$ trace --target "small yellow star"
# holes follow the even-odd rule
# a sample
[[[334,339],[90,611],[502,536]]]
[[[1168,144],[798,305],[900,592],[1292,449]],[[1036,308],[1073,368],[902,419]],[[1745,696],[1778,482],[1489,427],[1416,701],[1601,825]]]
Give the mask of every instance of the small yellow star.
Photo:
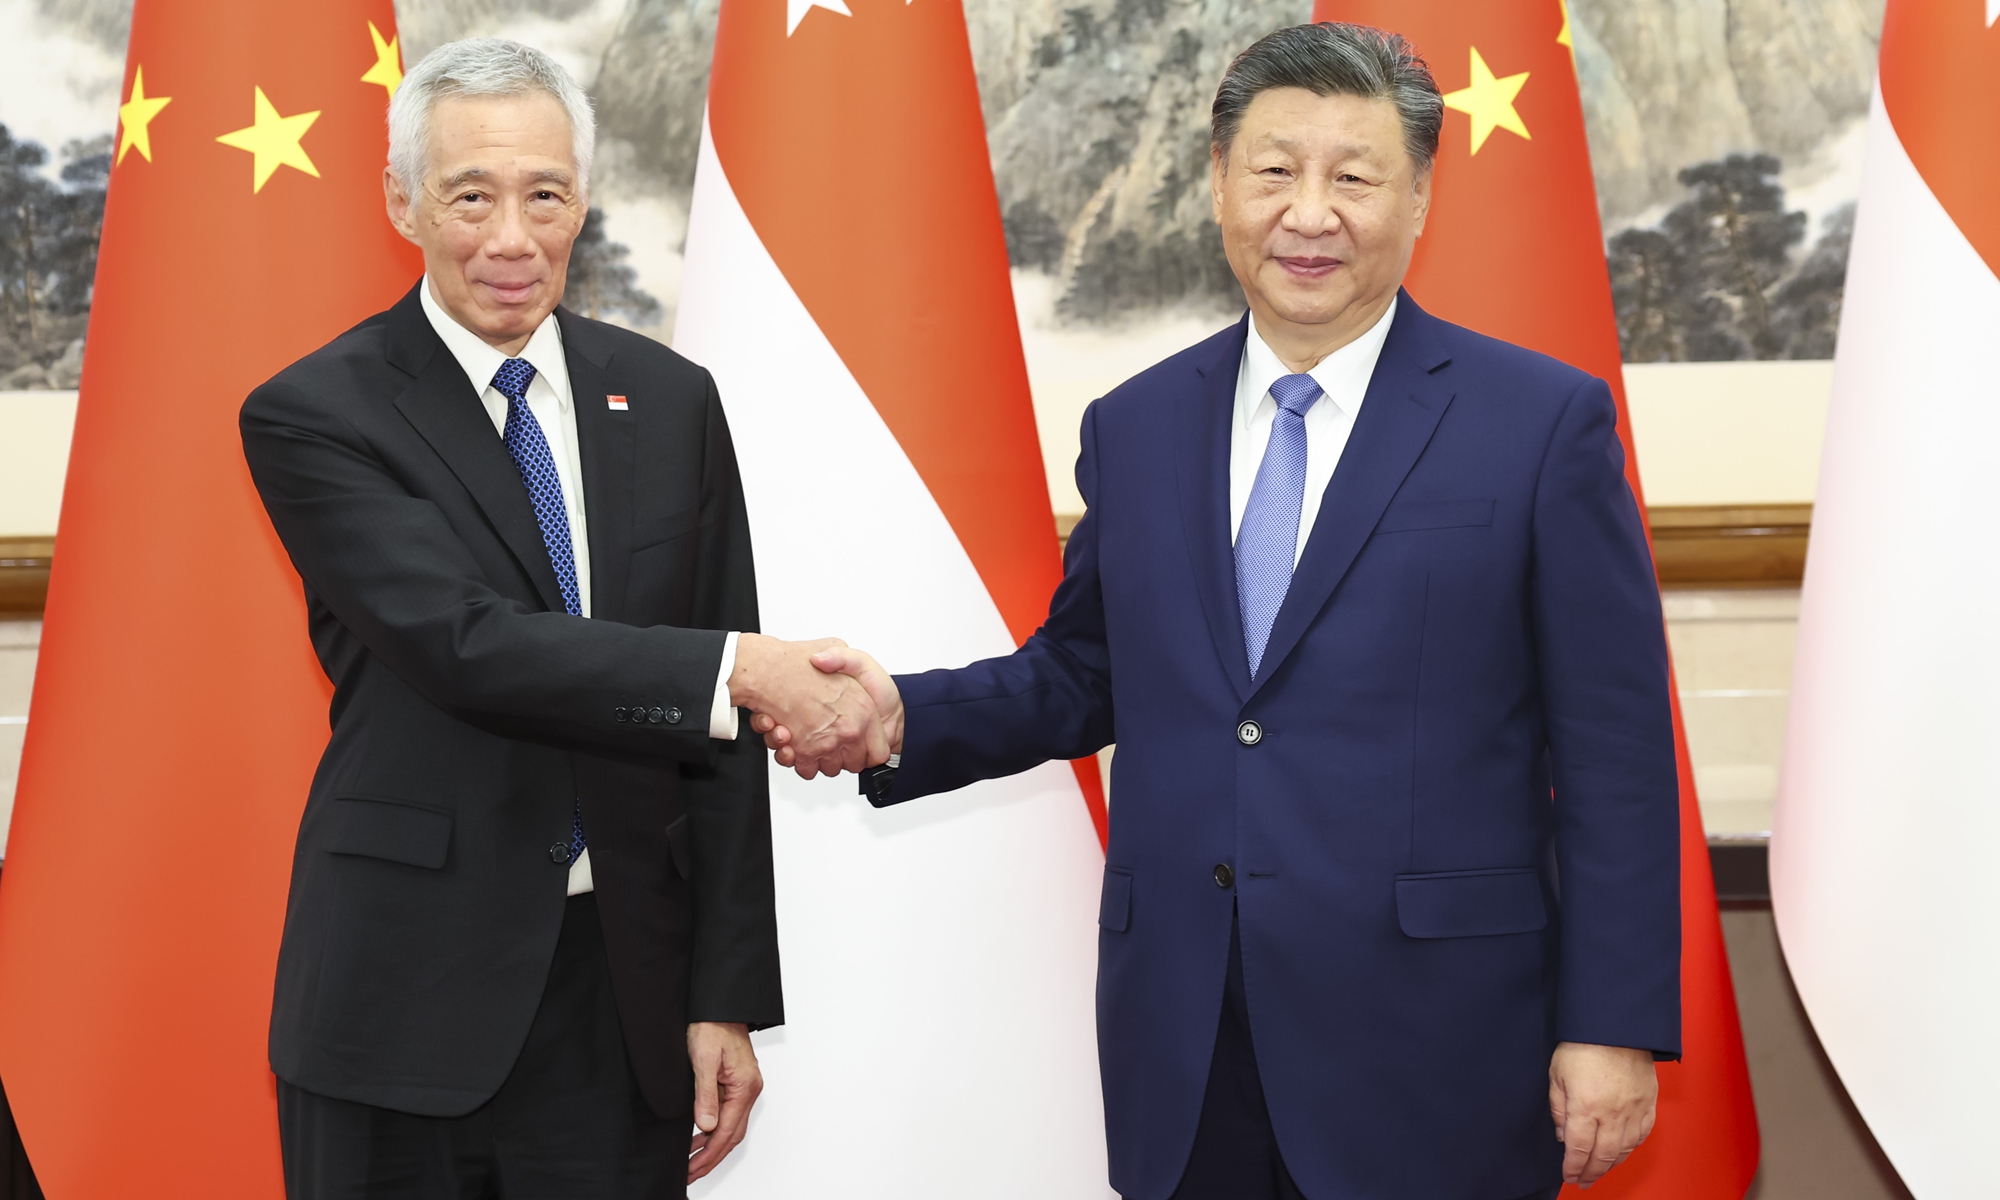
[[[254,157],[253,193],[259,191],[280,166],[290,166],[318,179],[319,172],[301,145],[301,139],[320,114],[319,110],[288,117],[281,116],[259,87],[254,87],[254,122],[252,126],[219,136],[216,141],[252,153]]]
[[[143,91],[143,67],[135,67],[131,98],[118,109],[121,133],[116,162],[121,163],[127,152],[135,146],[147,161],[151,161],[149,122],[172,101],[170,97],[148,98]]]
[[[1571,29],[1571,17],[1567,4],[1567,0],[1558,0],[1563,19],[1562,27],[1556,38],[1557,43],[1569,47],[1574,56],[1574,44]]]
[[[404,76],[400,64],[399,37],[385,41],[374,23],[370,21],[367,29],[374,45],[376,61],[361,78],[361,82],[383,85],[392,99]]]
[[[1531,74],[1524,72],[1496,79],[1474,46],[1470,54],[1472,83],[1469,87],[1445,95],[1442,100],[1447,107],[1467,113],[1471,119],[1471,152],[1476,155],[1494,128],[1503,128],[1529,140],[1530,133],[1512,103]]]

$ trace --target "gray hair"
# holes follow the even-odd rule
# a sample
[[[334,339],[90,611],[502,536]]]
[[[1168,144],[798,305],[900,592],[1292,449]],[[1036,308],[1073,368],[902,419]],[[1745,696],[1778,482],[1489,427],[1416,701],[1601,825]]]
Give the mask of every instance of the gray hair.
[[[438,101],[449,97],[514,96],[540,91],[560,101],[568,117],[579,188],[586,187],[594,155],[595,125],[591,102],[572,76],[549,55],[517,42],[498,38],[470,38],[446,43],[431,51],[404,76],[389,105],[389,164],[407,192],[414,198],[427,169],[432,114]]]
[[[1319,96],[1348,95],[1393,102],[1399,116],[1406,150],[1421,173],[1434,162],[1443,118],[1443,98],[1425,61],[1403,36],[1364,25],[1325,22],[1283,28],[1261,38],[1234,59],[1221,82],[1212,108],[1211,143],[1214,153],[1226,155],[1256,94],[1280,88],[1303,88]]]

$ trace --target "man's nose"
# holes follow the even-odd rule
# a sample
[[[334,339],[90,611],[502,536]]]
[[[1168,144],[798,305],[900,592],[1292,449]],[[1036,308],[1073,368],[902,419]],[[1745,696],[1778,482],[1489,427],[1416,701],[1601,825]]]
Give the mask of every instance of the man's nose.
[[[498,208],[497,221],[492,225],[488,245],[488,252],[501,257],[530,257],[536,252],[537,244],[529,233],[524,204],[517,198],[502,200]]]
[[[1307,178],[1297,188],[1283,218],[1283,227],[1288,231],[1307,238],[1338,231],[1343,223],[1335,202],[1335,193],[1330,185]]]

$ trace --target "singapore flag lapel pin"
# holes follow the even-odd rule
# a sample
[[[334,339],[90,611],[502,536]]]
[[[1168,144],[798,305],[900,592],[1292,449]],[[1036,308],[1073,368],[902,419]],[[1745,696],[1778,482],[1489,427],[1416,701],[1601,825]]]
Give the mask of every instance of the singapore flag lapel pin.
[[[622,412],[629,410],[627,397],[623,395],[606,395],[609,410]]]

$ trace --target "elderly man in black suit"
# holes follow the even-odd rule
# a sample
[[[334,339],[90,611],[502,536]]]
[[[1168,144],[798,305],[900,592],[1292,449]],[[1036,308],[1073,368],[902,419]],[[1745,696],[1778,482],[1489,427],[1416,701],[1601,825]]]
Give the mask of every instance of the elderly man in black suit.
[[[424,253],[426,276],[400,301],[256,389],[240,416],[246,456],[267,510],[305,585],[313,644],[334,686],[331,740],[310,790],[297,846],[270,1033],[288,1192],[293,1198],[498,1196],[566,1200],[680,1196],[739,1142],[761,1082],[748,1031],[782,1021],[765,757],[738,706],[780,714],[854,769],[888,755],[875,708],[858,685],[810,666],[811,646],[760,637],[748,522],[729,432],[709,373],[649,339],[561,310],[570,247],[585,218],[594,127],[587,99],[559,64],[519,44],[481,38],[442,46],[410,71],[392,100],[387,215]]]

